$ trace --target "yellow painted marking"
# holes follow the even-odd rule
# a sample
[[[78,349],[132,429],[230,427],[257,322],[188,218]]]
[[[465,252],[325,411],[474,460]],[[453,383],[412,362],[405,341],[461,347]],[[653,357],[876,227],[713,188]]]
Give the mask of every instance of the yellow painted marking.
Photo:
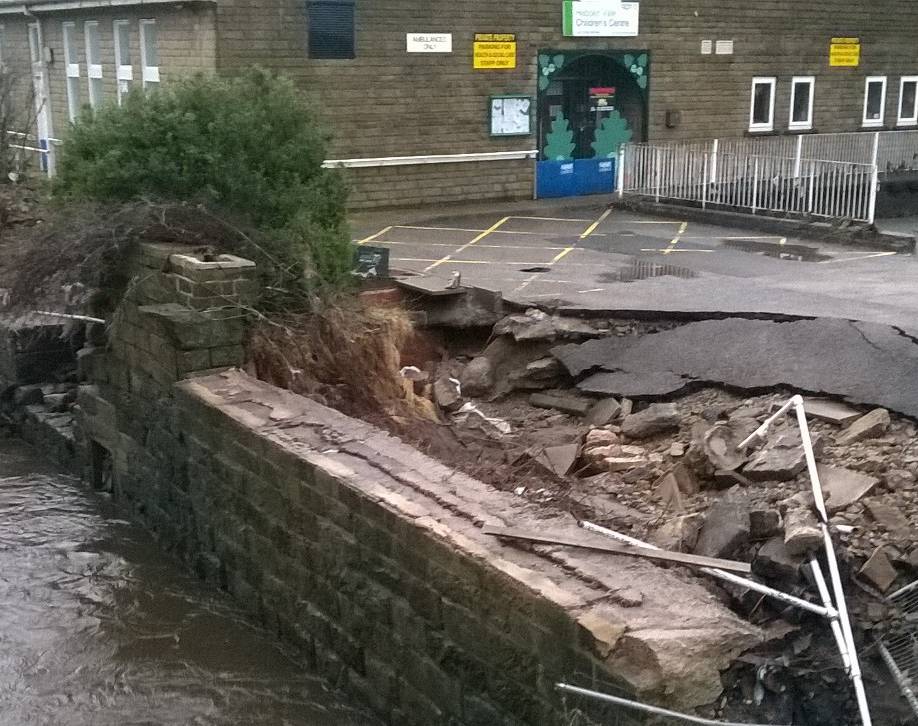
[[[632,220],[627,222],[629,224],[670,224],[679,225],[683,223],[678,221],[650,220]]]
[[[820,261],[819,264],[826,264],[848,262],[874,258],[890,256],[898,254],[892,251],[890,252],[881,252],[851,257]]]
[[[448,227],[418,226],[404,225],[395,225],[393,229],[402,229],[428,231],[447,231],[464,232],[479,233],[487,231],[483,229]],[[504,230],[494,230],[491,234],[516,235],[550,237],[563,236],[557,233],[536,232],[532,231]]]
[[[676,246],[687,229],[689,223],[685,222],[682,222],[677,233],[676,234],[669,244],[668,248],[661,253],[667,255],[673,252]]]
[[[358,245],[363,245],[372,241],[390,231],[393,227],[391,225],[382,229],[376,233],[357,242]]]
[[[580,223],[593,221],[589,219],[581,219],[544,217],[526,216],[514,216],[510,219],[520,219],[540,221],[551,221]]]
[[[495,231],[510,219],[510,217],[504,217],[493,225],[488,229],[482,232],[469,242],[459,247],[452,253],[433,263],[423,270],[426,273],[444,263],[452,260],[454,255],[460,254],[465,250],[479,242],[490,234]]]
[[[450,259],[451,264],[460,265],[482,265],[536,267],[548,267],[553,262],[539,261],[513,260],[480,260]],[[403,262],[408,262],[431,263],[438,261],[432,258],[415,258],[408,257],[404,258],[393,258],[394,261]],[[595,268],[595,263],[579,263],[567,262],[567,266]],[[534,273],[537,275],[545,273]]]
[[[563,250],[550,261],[549,266],[553,265],[558,262],[575,249],[574,247],[568,247]]]
[[[779,241],[778,245],[786,245],[787,241],[787,239],[786,237],[782,237]]]
[[[607,217],[611,214],[613,210],[611,208],[607,210],[595,221],[580,235],[580,239],[584,239],[590,236]]]
[[[479,249],[521,250],[539,250],[556,251],[566,249],[565,247],[555,246],[523,245],[489,244],[479,244],[475,246]],[[456,244],[452,243],[417,241],[403,241],[385,240],[380,243],[387,246],[432,247],[438,247],[455,248]]]

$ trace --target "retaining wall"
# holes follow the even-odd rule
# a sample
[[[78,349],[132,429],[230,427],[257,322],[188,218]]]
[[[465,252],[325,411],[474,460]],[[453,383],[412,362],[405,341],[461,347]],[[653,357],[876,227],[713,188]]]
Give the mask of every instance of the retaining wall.
[[[105,452],[111,454],[115,496],[170,549],[192,565],[200,575],[226,589],[254,615],[302,653],[329,681],[359,696],[393,724],[443,725],[558,724],[571,722],[553,686],[559,680],[688,707],[713,702],[720,693],[719,670],[762,639],[759,631],[732,615],[694,577],[640,560],[557,548],[528,551],[504,545],[480,531],[483,523],[568,532],[577,527],[570,516],[535,506],[447,468],[375,428],[235,370],[187,374],[197,353],[239,347],[243,328],[210,310],[180,310],[175,302],[144,305],[137,299],[126,302],[108,352],[94,351],[93,384],[81,388],[82,428],[99,462]],[[179,289],[176,266],[167,261],[159,272],[157,291]]]

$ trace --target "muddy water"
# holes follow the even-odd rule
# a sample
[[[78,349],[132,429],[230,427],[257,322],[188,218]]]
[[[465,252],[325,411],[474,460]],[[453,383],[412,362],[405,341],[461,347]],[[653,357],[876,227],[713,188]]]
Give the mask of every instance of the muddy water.
[[[38,724],[58,726],[249,725],[360,726],[377,723],[368,715],[344,703],[282,651],[271,636],[247,625],[241,614],[224,596],[182,573],[137,526],[118,518],[104,498],[87,491],[78,481],[42,466],[31,451],[16,440],[0,439],[0,725]]]

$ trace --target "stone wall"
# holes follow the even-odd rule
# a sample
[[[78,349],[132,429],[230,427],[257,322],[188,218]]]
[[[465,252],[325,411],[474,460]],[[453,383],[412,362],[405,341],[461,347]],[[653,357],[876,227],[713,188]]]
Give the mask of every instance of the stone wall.
[[[759,631],[732,615],[697,580],[640,560],[545,547],[535,552],[505,545],[480,531],[484,523],[569,532],[578,529],[569,515],[541,508],[451,470],[377,429],[310,400],[256,380],[236,369],[189,375],[191,354],[207,349],[207,366],[214,363],[213,351],[240,344],[243,331],[238,317],[229,325],[212,310],[195,310],[138,296],[125,316],[129,325],[114,326],[109,351],[93,351],[94,383],[81,388],[82,429],[99,462],[110,455],[115,497],[169,549],[190,564],[200,576],[226,589],[258,619],[299,650],[330,682],[362,698],[392,724],[471,726],[567,724],[564,705],[552,686],[559,680],[688,707],[713,702],[720,692],[719,670],[762,639]],[[149,266],[152,294],[182,286],[188,269],[169,256],[163,270]],[[147,251],[142,259],[155,259],[165,251]]]

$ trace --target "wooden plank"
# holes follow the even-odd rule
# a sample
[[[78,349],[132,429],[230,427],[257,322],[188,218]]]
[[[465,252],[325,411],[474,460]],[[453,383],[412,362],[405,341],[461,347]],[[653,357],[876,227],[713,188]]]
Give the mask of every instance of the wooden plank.
[[[539,534],[523,530],[486,525],[483,529],[484,534],[542,544],[576,547],[620,555],[641,557],[649,559],[665,561],[690,566],[715,568],[743,574],[751,574],[751,565],[747,563],[670,551],[631,546],[594,538],[571,537],[563,535]]]

